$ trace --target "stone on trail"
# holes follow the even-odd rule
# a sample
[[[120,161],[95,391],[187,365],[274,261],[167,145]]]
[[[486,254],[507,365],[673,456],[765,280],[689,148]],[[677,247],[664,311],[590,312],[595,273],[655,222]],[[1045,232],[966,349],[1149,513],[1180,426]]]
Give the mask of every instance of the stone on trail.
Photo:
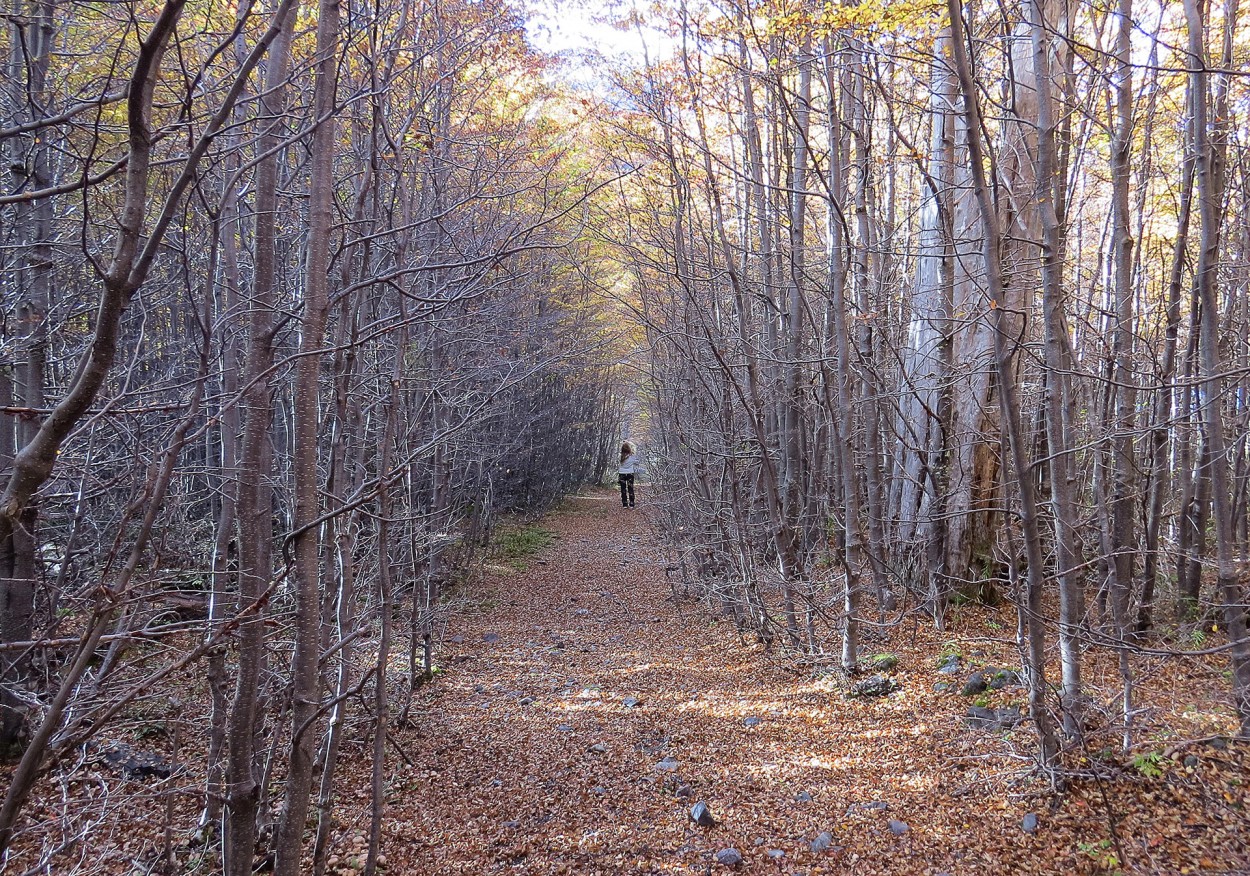
[[[640,701],[636,698],[631,696],[623,699],[621,704],[626,708],[634,708],[640,705]]]
[[[742,863],[743,858],[740,852],[735,848],[730,847],[718,851],[715,856],[717,863],[727,867],[735,867]]]
[[[654,769],[658,771],[667,772],[672,772],[676,771],[678,767],[678,763],[677,759],[671,756],[667,756],[654,765]]]
[[[567,724],[561,724],[556,727],[557,731],[564,732],[573,732],[575,728],[571,725]]]
[[[674,793],[676,798],[681,799],[688,799],[693,796],[693,788],[688,784],[681,784]]]
[[[534,697],[527,696],[519,699],[519,705],[523,706],[527,706],[532,705],[535,701]]]
[[[498,642],[500,638],[498,634],[492,632],[488,632],[483,634],[482,638],[484,642],[488,643],[494,643]]]
[[[1022,821],[1022,830],[1027,833],[1032,834],[1038,829],[1039,823],[1039,818],[1037,814],[1029,812],[1025,815]]]
[[[909,831],[909,826],[904,822],[893,819],[889,821],[889,828],[892,834],[896,836],[901,836]]]
[[[944,674],[956,674],[962,669],[962,662],[961,657],[957,654],[949,654],[940,661],[938,668],[938,672]]]
[[[713,827],[717,823],[706,803],[702,801],[698,801],[691,809],[689,815],[691,820],[701,827]]]
[[[809,792],[805,791],[801,791],[795,795],[794,800],[801,803],[806,802],[811,802],[813,798]]]
[[[775,860],[779,860],[785,857],[785,851],[780,849],[769,849],[766,853],[768,857]]]
[[[588,752],[598,754],[604,754],[607,750],[607,746],[603,743],[594,743],[587,748]]]
[[[762,719],[756,716],[748,716],[743,719],[743,723],[747,728],[752,728],[758,725],[762,722]]]
[[[833,839],[831,834],[827,831],[819,834],[810,844],[810,848],[813,853],[823,853],[831,848]]]

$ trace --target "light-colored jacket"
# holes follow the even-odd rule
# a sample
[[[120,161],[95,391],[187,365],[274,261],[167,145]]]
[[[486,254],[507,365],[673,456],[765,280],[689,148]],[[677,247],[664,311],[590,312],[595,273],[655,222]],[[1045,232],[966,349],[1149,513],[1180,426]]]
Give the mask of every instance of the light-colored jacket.
[[[618,470],[618,474],[635,474],[635,469],[637,462],[637,453],[631,453],[621,463]]]

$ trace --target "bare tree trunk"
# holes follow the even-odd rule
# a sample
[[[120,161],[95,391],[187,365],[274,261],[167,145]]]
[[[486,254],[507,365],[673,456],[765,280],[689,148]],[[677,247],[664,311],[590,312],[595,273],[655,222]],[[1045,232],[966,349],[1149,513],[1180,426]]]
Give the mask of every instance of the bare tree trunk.
[[[864,473],[868,544],[867,551],[873,585],[879,613],[895,607],[886,576],[884,521],[884,494],[881,482],[880,414],[875,379],[870,367],[876,359],[874,348],[873,324],[878,318],[874,290],[879,288],[878,264],[874,256],[877,246],[872,230],[869,212],[870,167],[872,158],[869,146],[870,123],[865,84],[867,73],[863,47],[858,39],[853,39],[847,53],[851,60],[850,81],[846,96],[854,148],[849,168],[854,178],[851,186],[855,216],[854,244],[852,248],[852,273],[857,287],[859,315],[856,341],[858,346],[857,393],[862,411],[862,425],[864,432],[864,457],[861,466]]]
[[[1113,620],[1120,646],[1118,656],[1122,685],[1123,748],[1127,752],[1132,746],[1133,684],[1126,640],[1130,631],[1129,612],[1136,550],[1134,501],[1137,491],[1134,440],[1136,394],[1132,364],[1134,354],[1133,241],[1129,200],[1133,123],[1133,83],[1131,61],[1132,0],[1119,0],[1116,16],[1116,62],[1115,113],[1111,151],[1114,265],[1115,269],[1115,325],[1112,354],[1114,361],[1112,388],[1116,399],[1113,437],[1114,481],[1111,502],[1111,547],[1115,553],[1109,560],[1113,575],[1111,597]]]
[[[335,119],[340,9],[339,0],[319,0],[313,109],[319,124],[312,137],[308,248],[300,353],[295,379],[295,440],[293,464],[295,504],[294,541],[296,610],[292,702],[292,737],[285,790],[276,842],[276,876],[295,876],[299,872],[315,757],[316,721],[320,708],[321,678],[319,670],[320,622],[320,505],[320,479],[318,469],[319,379],[327,316],[329,259],[334,183]]]
[[[24,354],[16,372],[21,404],[31,411],[43,409],[48,337],[46,324],[53,264],[52,241],[52,199],[43,197],[32,204],[19,205],[15,223],[22,250],[14,295],[17,311],[18,345]],[[31,638],[38,565],[36,561],[38,510],[33,501],[0,547],[0,642],[21,641]],[[46,83],[55,28],[55,4],[49,0],[31,0],[29,13],[11,18],[13,50],[10,55],[13,105],[30,107],[30,122],[40,121],[37,108],[47,107]],[[25,707],[12,691],[28,670],[20,651],[0,658],[0,756],[19,751],[26,724]],[[9,166],[15,192],[40,190],[52,185],[49,134],[43,131],[28,138],[13,138]],[[16,451],[31,443],[38,433],[38,422],[33,416],[17,419]],[[13,428],[6,415],[3,428]],[[14,457],[11,451],[5,454],[6,462]]]
[[[831,40],[826,40],[825,70],[829,101],[827,125],[830,142],[830,180],[828,253],[830,308],[836,367],[835,381],[838,409],[832,432],[840,464],[844,536],[843,559],[844,570],[842,668],[848,673],[856,671],[858,666],[860,573],[862,566],[862,550],[859,493],[851,438],[854,423],[853,390],[851,380],[851,343],[847,319],[848,309],[845,286],[847,256],[846,225],[839,207],[846,202],[847,185],[840,116],[834,96],[838,93],[835,72],[838,68]]]
[[[1138,633],[1150,630],[1160,562],[1160,540],[1164,515],[1164,500],[1171,481],[1167,448],[1170,436],[1169,422],[1177,392],[1173,385],[1176,368],[1177,342],[1181,317],[1182,278],[1187,255],[1196,159],[1191,138],[1187,138],[1179,195],[1180,199],[1176,238],[1169,273],[1164,349],[1152,410],[1152,426],[1150,448],[1150,469],[1143,565],[1143,582],[1137,626]],[[1187,87],[1188,101],[1192,115],[1192,87]]]
[[[374,722],[372,745],[371,802],[369,842],[364,871],[365,876],[374,876],[378,866],[385,801],[385,747],[390,719],[388,682],[389,648],[392,629],[393,581],[389,547],[392,509],[391,486],[388,479],[397,426],[401,396],[399,390],[403,368],[403,352],[407,347],[407,331],[401,331],[391,380],[386,422],[382,440],[379,470],[382,474],[378,490],[378,594],[380,618],[380,635],[375,673]]]
[[[1063,235],[1058,206],[1063,203],[1058,170],[1048,29],[1055,25],[1044,20],[1041,0],[1029,0],[1033,83],[1037,89],[1037,205],[1042,227],[1041,273],[1045,332],[1046,400],[1046,427],[1055,528],[1055,545],[1060,602],[1061,697],[1065,732],[1074,739],[1081,736],[1081,630],[1084,606],[1076,494],[1075,439],[1073,417],[1071,342],[1064,313],[1062,267]],[[1020,478],[1027,477],[1027,469],[1018,469]]]
[[[1219,262],[1224,153],[1223,131],[1226,121],[1222,89],[1218,90],[1213,107],[1210,103],[1205,40],[1206,32],[1202,0],[1184,0],[1193,87],[1192,133],[1197,161],[1196,188],[1200,225],[1200,247],[1195,279],[1200,300],[1199,344],[1202,397],[1200,409],[1206,436],[1212,497],[1212,517],[1216,545],[1217,587],[1228,633],[1235,704],[1243,735],[1250,735],[1250,639],[1247,633],[1244,589],[1238,579],[1234,542],[1232,498],[1222,404],[1222,366],[1220,349],[1217,275]],[[1231,34],[1236,17],[1237,0],[1229,0],[1225,15],[1226,55],[1231,54]],[[1217,135],[1211,136],[1212,110]]]
[[[295,2],[288,2],[275,14],[277,32],[267,66],[259,105],[262,113],[255,184],[254,275],[248,303],[248,337],[241,404],[243,435],[239,453],[236,510],[238,521],[238,611],[256,602],[267,589],[273,576],[273,513],[271,440],[273,411],[268,373],[273,361],[272,321],[276,298],[276,264],[277,192],[279,169],[280,122],[285,113]],[[226,798],[223,846],[225,876],[250,876],[255,856],[261,786],[258,776],[260,681],[264,665],[265,614],[262,609],[240,621],[235,687],[227,720]]]
[[[801,493],[805,467],[801,444],[803,391],[802,382],[802,366],[805,301],[802,293],[806,256],[805,224],[809,162],[808,144],[811,95],[811,63],[810,37],[806,35],[799,51],[798,89],[794,110],[795,131],[792,160],[793,175],[789,209],[790,245],[787,291],[786,336],[787,344],[782,426],[783,472],[783,513],[789,538],[779,545],[783,580],[783,604],[788,634],[793,645],[798,645],[799,631],[794,599],[796,589],[801,588],[805,572],[804,552],[800,543]]]
[[[1057,757],[1058,747],[1046,701],[1045,652],[1042,600],[1045,572],[1037,505],[1030,461],[1022,425],[1010,352],[1007,348],[1006,301],[1002,280],[1001,257],[1001,236],[997,214],[986,176],[985,154],[981,141],[982,121],[978,98],[965,43],[966,38],[959,0],[948,0],[954,65],[962,93],[973,184],[985,232],[983,243],[987,285],[995,326],[996,377],[1000,393],[1003,423],[1007,436],[1017,495],[1020,505],[1020,520],[1027,562],[1026,599],[1030,711],[1039,735],[1042,764],[1049,768]]]

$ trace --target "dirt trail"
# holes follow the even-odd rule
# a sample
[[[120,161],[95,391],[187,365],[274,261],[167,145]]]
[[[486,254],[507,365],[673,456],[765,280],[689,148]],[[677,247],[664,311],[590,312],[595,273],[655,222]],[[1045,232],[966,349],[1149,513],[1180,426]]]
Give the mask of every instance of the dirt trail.
[[[443,652],[447,670],[418,696],[415,726],[396,737],[415,764],[401,767],[392,780],[384,848],[392,874],[562,873],[583,874],[731,872],[714,859],[717,852],[733,846],[745,859],[736,872],[777,874],[858,873],[938,874],[1070,871],[1074,844],[1046,812],[1031,781],[1011,787],[1029,765],[1005,755],[1012,740],[969,732],[958,718],[967,702],[935,691],[937,642],[921,628],[898,632],[888,648],[899,656],[900,693],[876,700],[847,700],[836,682],[823,682],[741,642],[729,623],[714,623],[697,607],[675,611],[645,507],[624,511],[611,493],[602,491],[572,500],[568,509],[544,522],[559,538],[522,572],[494,574],[473,590],[450,620]],[[706,801],[719,825],[700,829],[687,817],[692,803]],[[1028,835],[1020,826],[1030,809],[1041,812],[1043,830]],[[813,853],[812,841],[828,831],[830,849]],[[1026,731],[1018,731],[1021,751],[1031,744]]]

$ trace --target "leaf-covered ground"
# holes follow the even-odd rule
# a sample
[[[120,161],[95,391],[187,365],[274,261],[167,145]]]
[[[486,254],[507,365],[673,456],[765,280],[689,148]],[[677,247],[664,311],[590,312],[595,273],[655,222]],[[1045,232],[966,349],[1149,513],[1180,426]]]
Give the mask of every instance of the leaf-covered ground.
[[[699,607],[675,607],[645,509],[623,511],[608,491],[578,498],[546,523],[557,539],[521,569],[497,569],[471,592],[449,622],[441,678],[421,693],[413,726],[396,734],[412,765],[399,765],[391,785],[385,852],[392,873],[729,873],[715,856],[732,847],[743,857],[736,871],[761,874],[876,873],[1250,873],[1245,822],[1246,749],[1226,742],[1163,745],[1134,760],[1108,752],[1071,755],[1072,766],[1087,773],[1057,797],[1031,771],[1032,731],[1027,724],[1009,732],[973,731],[962,721],[970,700],[934,687],[984,665],[1012,666],[1010,612],[962,611],[941,635],[922,622],[901,624],[869,648],[896,655],[898,692],[878,699],[848,699],[844,682],[743,642],[729,622],[715,622]],[[1216,668],[1192,662],[1174,679],[1172,663],[1145,668],[1167,709],[1178,738],[1206,736],[1225,719],[1211,704],[1185,704],[1190,691],[1224,689]],[[1009,688],[981,698],[990,707],[1022,702],[1023,692]],[[688,816],[695,802],[705,801],[718,824],[699,828]],[[953,677],[937,673],[940,657],[959,652],[965,669]],[[1113,672],[1090,676],[1114,695]]]
[[[729,621],[717,621],[700,605],[673,603],[661,552],[642,508],[625,512],[609,490],[576,498],[537,527],[503,534],[495,564],[479,580],[452,591],[436,680],[417,691],[407,725],[392,729],[382,850],[388,874],[712,874],[732,872],[715,856],[733,848],[742,859],[735,872],[762,874],[1250,873],[1250,841],[1246,827],[1249,745],[1224,739],[1233,727],[1219,658],[1134,658],[1139,694],[1134,751],[1121,755],[1114,730],[1093,731],[1085,747],[1065,756],[1072,777],[1064,794],[1054,795],[1033,769],[1034,732],[1027,722],[1010,731],[972,730],[963,719],[969,708],[1022,706],[1024,692],[1010,685],[969,698],[958,690],[975,670],[1016,666],[1012,608],[959,607],[944,634],[912,614],[865,647],[866,657],[893,654],[898,665],[884,673],[899,689],[880,698],[847,698],[848,682],[807,660],[744,641]],[[204,783],[208,698],[201,673],[192,670],[177,702],[161,695],[136,705],[111,733],[43,779],[2,873],[111,874],[219,872],[216,847],[194,838]],[[331,874],[358,873],[368,828],[371,727],[360,716],[350,725],[336,787]],[[1119,686],[1113,654],[1090,654],[1086,674],[1093,724],[1110,728]],[[166,780],[109,763],[113,745],[141,764],[149,757],[177,767]],[[702,801],[717,824],[699,828],[688,815]],[[396,654],[392,688],[400,697],[405,654]],[[958,654],[958,673],[938,671]],[[281,776],[274,776],[270,801],[279,799]]]

